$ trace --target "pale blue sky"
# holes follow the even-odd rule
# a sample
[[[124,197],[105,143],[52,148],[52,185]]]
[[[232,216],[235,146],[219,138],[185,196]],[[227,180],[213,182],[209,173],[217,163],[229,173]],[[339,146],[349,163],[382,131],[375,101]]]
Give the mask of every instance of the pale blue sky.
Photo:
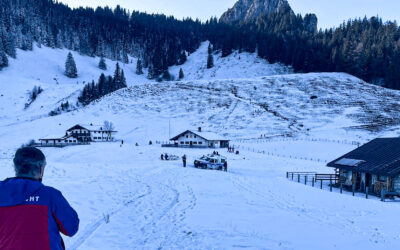
[[[308,13],[314,13],[318,16],[320,28],[327,28],[340,25],[345,20],[351,18],[368,16],[369,17],[379,15],[385,20],[400,20],[400,0],[288,0],[295,12],[303,14]],[[113,7],[118,4],[127,9],[145,11],[149,13],[162,13],[168,15],[173,15],[178,18],[181,18],[189,16],[193,18],[198,18],[205,21],[212,16],[219,16],[236,2],[236,0],[84,0],[59,0],[62,2],[67,3],[70,7],[87,6],[95,7],[99,5],[103,6],[107,5]]]

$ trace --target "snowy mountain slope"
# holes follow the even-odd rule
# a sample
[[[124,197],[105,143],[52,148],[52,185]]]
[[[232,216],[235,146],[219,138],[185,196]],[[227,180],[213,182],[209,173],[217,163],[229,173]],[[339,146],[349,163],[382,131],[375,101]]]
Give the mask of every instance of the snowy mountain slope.
[[[155,119],[172,120],[172,133],[177,133],[186,127],[194,128],[201,126],[207,129],[216,131],[232,138],[257,138],[262,134],[267,136],[284,135],[296,136],[301,135],[317,135],[326,131],[336,132],[344,136],[348,133],[377,135],[384,134],[389,130],[396,130],[398,126],[400,117],[398,113],[400,107],[398,103],[400,96],[398,92],[383,89],[363,82],[347,74],[333,73],[323,74],[298,74],[245,79],[199,81],[185,81],[166,84],[165,83],[134,86],[117,92],[104,98],[85,110],[99,114],[101,110],[111,110],[116,114],[123,112],[131,113],[137,115],[137,119],[145,119],[150,113]],[[166,135],[161,133],[162,138],[167,139]],[[338,137],[338,134],[332,134],[332,138]]]
[[[0,122],[21,119],[32,119],[32,116],[45,116],[52,110],[60,106],[61,102],[65,102],[69,100],[71,104],[75,104],[80,91],[85,84],[93,80],[97,81],[101,73],[112,76],[117,62],[106,60],[108,68],[105,72],[98,68],[99,58],[94,58],[82,56],[75,52],[72,52],[78,69],[78,78],[74,79],[69,78],[64,75],[66,57],[69,51],[44,47],[39,48],[35,47],[33,51],[26,51],[18,50],[17,59],[10,59],[10,66],[4,69],[0,73]],[[136,69],[136,59],[132,58],[133,63],[126,65],[120,63],[121,68],[124,69],[129,84],[137,84],[151,82],[143,75],[138,77],[135,73]],[[25,105],[28,101],[28,95],[34,86],[40,86],[45,90],[29,108],[25,110]]]
[[[269,64],[266,60],[259,58],[254,52],[253,54],[244,52],[239,54],[236,50],[230,55],[224,58],[221,57],[221,52],[213,54],[214,60],[214,67],[210,69],[207,69],[208,46],[209,42],[203,42],[199,49],[195,52],[188,56],[187,62],[181,66],[175,66],[170,68],[170,73],[177,78],[179,73],[181,67],[185,75],[184,80],[222,79],[232,79],[253,77],[288,74],[293,72],[290,67],[286,67],[279,64]]]
[[[51,111],[59,107],[61,103],[67,101],[71,104],[75,104],[78,96],[84,85],[93,80],[97,81],[101,73],[112,76],[117,62],[106,60],[108,68],[105,72],[98,68],[99,58],[83,56],[71,51],[74,57],[78,70],[78,78],[70,79],[64,75],[66,57],[69,51],[60,49],[53,49],[45,47],[35,47],[33,51],[26,51],[18,50],[18,59],[10,59],[10,66],[0,72],[0,124],[4,121],[30,120],[46,116]],[[272,65],[252,54],[244,53],[238,55],[237,51],[228,57],[222,59],[220,53],[215,55],[215,67],[209,70],[205,70],[208,42],[204,42],[196,52],[189,56],[186,64],[179,67],[175,66],[170,69],[172,75],[177,79],[180,67],[185,71],[185,79],[195,80],[200,79],[224,79],[262,76],[289,73],[290,69],[277,64]],[[144,69],[144,74],[139,76],[135,74],[137,59],[131,58],[131,64],[120,64],[125,74],[128,86],[155,82],[146,78],[148,70]],[[25,110],[25,105],[29,100],[29,93],[34,86],[40,86],[45,90],[30,107]],[[241,64],[236,65],[239,56]]]
[[[74,55],[81,77],[71,80],[62,76],[63,65],[67,54],[66,50],[35,49],[36,56],[19,51],[19,58],[11,63],[11,67],[0,72],[0,118],[0,180],[13,175],[12,158],[15,151],[22,143],[50,135],[63,135],[66,129],[77,123],[102,124],[104,120],[112,121],[118,131],[117,137],[125,142],[123,146],[118,143],[94,143],[89,146],[42,149],[48,158],[44,183],[60,189],[78,212],[81,220],[80,231],[74,238],[66,238],[67,249],[232,249],[240,248],[265,249],[395,249],[400,247],[397,225],[399,203],[382,203],[377,199],[370,199],[316,189],[285,180],[286,171],[316,171],[329,174],[333,170],[325,167],[325,163],[308,160],[313,159],[331,160],[357,146],[335,142],[339,140],[364,141],[377,136],[397,135],[399,120],[399,92],[388,90],[365,83],[350,75],[338,73],[270,75],[277,73],[267,64],[252,64],[251,55],[240,54],[249,62],[242,70],[237,56],[215,60],[223,65],[212,74],[207,71],[197,73],[195,65],[205,65],[206,45],[201,50],[193,54],[183,67],[188,78],[182,81],[157,83],[135,75],[135,64],[124,65],[129,87],[108,95],[86,107],[54,117],[47,117],[47,113],[68,97],[72,99],[85,82],[97,77],[101,72],[97,67],[98,59]],[[186,129],[199,127],[214,131],[231,138],[240,151],[240,155],[232,155],[220,149],[220,153],[228,157],[228,173],[198,170],[191,167],[194,159],[211,151],[207,149],[177,149],[161,148],[155,141],[166,141],[169,137]],[[41,85],[45,91],[31,107],[25,110],[26,94],[35,85]],[[261,135],[272,136],[292,135],[298,141],[269,141],[255,140],[248,144],[236,139],[256,138]],[[158,159],[161,153],[188,155],[189,168],[183,169],[180,161],[165,162]],[[113,74],[114,63],[107,61],[109,67],[108,74]],[[275,155],[259,154],[257,150],[272,151]],[[312,138],[332,139],[314,142]],[[42,63],[37,63],[37,55],[44,59]],[[179,67],[170,69],[175,76]],[[53,79],[56,75],[59,79],[57,85]]]

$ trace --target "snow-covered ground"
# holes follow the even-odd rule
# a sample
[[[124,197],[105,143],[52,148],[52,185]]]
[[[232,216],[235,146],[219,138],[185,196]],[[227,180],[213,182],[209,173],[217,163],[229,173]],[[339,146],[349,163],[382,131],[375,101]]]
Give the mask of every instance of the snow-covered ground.
[[[171,67],[170,72],[173,76],[178,77],[180,68],[182,68],[185,76],[184,80],[220,79],[239,79],[253,77],[288,74],[293,72],[290,67],[286,67],[279,64],[270,64],[265,60],[258,58],[256,54],[245,53],[245,52],[239,54],[238,51],[234,51],[231,55],[223,58],[221,56],[221,52],[213,53],[214,61],[214,67],[210,69],[207,69],[208,48],[208,42],[204,42],[197,51],[188,56],[187,62],[184,65]]]
[[[97,68],[98,58],[89,58],[74,54],[80,78],[71,80],[62,75],[67,51],[43,48],[30,52],[18,51],[18,60],[11,60],[11,66],[0,72],[0,147],[0,180],[13,175],[12,158],[15,151],[22,143],[50,135],[63,135],[68,128],[77,123],[100,124],[105,120],[113,121],[118,131],[117,137],[125,142],[121,148],[120,143],[102,143],[58,149],[50,148],[42,149],[48,158],[44,183],[61,190],[78,212],[81,219],[81,228],[76,237],[66,239],[67,249],[370,249],[395,249],[400,247],[398,224],[400,204],[395,202],[383,203],[374,198],[370,199],[321,190],[286,180],[286,171],[316,171],[322,173],[333,173],[324,163],[356,147],[352,142],[364,142],[377,136],[397,136],[399,115],[399,93],[370,85],[346,74],[284,74],[284,68],[275,71],[265,62],[258,64],[249,63],[241,72],[234,56],[222,59],[216,56],[216,65],[220,65],[215,74],[197,68],[196,63],[206,59],[206,45],[203,45],[197,57],[194,52],[183,67],[187,77],[184,81],[155,83],[134,74],[135,64],[123,65],[130,87],[109,95],[82,109],[49,118],[47,113],[82,88],[83,83],[97,78],[101,71]],[[192,165],[194,158],[212,152],[205,149],[178,149],[162,148],[154,142],[169,140],[169,123],[171,135],[200,126],[205,130],[214,131],[232,139],[241,154],[235,156],[220,149],[220,153],[228,157],[228,173],[193,169]],[[189,168],[184,169],[180,161],[168,162],[159,160],[161,153],[188,155]],[[27,93],[35,85],[41,85],[45,90],[28,109],[24,109]],[[241,61],[259,60],[252,55],[240,54]],[[114,62],[107,61],[110,75],[114,69]],[[170,69],[175,75],[179,67]],[[256,139],[264,135],[269,139]]]

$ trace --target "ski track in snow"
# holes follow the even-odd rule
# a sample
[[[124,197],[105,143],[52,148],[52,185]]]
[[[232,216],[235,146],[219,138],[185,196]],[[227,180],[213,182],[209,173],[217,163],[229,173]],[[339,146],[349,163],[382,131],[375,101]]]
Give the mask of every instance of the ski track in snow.
[[[98,228],[103,224],[106,223],[104,216],[103,218],[100,218],[96,221],[87,226],[81,234],[71,246],[70,248],[74,250],[79,248],[89,237],[93,236]],[[117,215],[122,209],[125,209],[131,206],[135,206],[139,204],[140,204],[141,200],[145,198],[147,196],[151,194],[152,190],[150,186],[141,182],[137,180],[137,182],[145,186],[146,190],[145,193],[140,194],[135,197],[131,200],[127,201],[124,205],[117,209],[113,211],[107,213],[102,215],[108,215],[111,221],[113,216]]]

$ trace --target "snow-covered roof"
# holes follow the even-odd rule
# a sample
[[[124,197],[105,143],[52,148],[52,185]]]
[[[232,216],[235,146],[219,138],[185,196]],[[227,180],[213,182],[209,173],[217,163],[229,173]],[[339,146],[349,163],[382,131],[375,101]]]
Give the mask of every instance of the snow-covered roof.
[[[335,164],[346,166],[357,166],[362,163],[366,161],[362,160],[352,159],[347,158],[343,158],[335,162]]]
[[[226,141],[227,139],[213,132],[206,132],[190,131],[193,133],[207,140],[213,140]]]
[[[114,130],[112,131],[106,130],[102,127],[104,127],[104,125],[90,124],[77,124],[75,125],[66,131],[70,131],[74,129],[86,129],[90,131],[99,131],[114,132],[118,132]]]
[[[77,129],[85,129],[90,130],[88,128],[83,126],[79,124],[76,125],[68,129],[67,131],[71,131]]]
[[[65,136],[55,135],[49,135],[44,138],[38,139],[41,140],[50,140],[61,139]]]
[[[211,141],[229,141],[229,140],[213,132],[209,132],[207,131],[203,132],[199,132],[194,130],[185,130],[187,131],[183,132],[172,138],[171,139],[172,141],[180,139],[179,138],[179,137],[189,132],[194,134],[206,140]]]
[[[46,136],[45,138],[38,139],[41,140],[61,140],[72,137],[76,139],[76,137],[72,135],[67,135],[69,136],[63,135],[64,136],[54,135],[48,135],[50,136]]]

